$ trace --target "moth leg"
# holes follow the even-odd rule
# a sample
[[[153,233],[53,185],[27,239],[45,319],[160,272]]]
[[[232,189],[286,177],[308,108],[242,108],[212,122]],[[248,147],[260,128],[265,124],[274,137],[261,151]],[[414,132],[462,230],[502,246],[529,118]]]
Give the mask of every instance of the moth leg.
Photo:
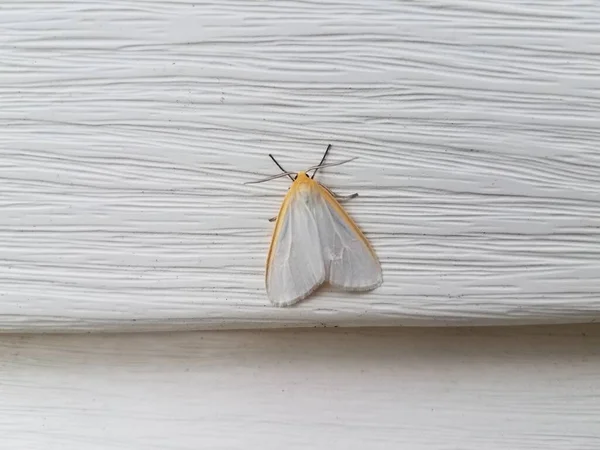
[[[339,201],[346,201],[350,200],[359,196],[358,192],[353,194],[345,196],[340,196],[336,194],[334,194],[335,198]]]
[[[345,196],[341,196],[335,193],[330,189],[324,185],[320,185],[325,189],[334,197],[339,201],[346,201],[358,197],[359,194],[357,193]]]

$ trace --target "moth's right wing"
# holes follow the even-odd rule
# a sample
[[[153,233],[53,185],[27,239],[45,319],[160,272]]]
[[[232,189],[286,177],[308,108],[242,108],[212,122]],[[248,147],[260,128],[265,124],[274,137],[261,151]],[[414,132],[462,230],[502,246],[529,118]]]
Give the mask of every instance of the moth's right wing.
[[[307,297],[325,281],[326,275],[326,270],[319,238],[319,231],[312,209],[309,205],[315,200],[304,197],[319,194],[314,191],[300,191],[293,185],[283,202],[275,227],[267,262],[266,281],[266,287],[269,300],[276,306],[289,306]]]
[[[365,291],[374,289],[383,283],[381,264],[367,239],[331,193],[323,186],[318,184],[320,202],[315,204],[314,215],[319,227],[319,233],[324,260],[328,268],[328,280],[330,284],[347,291]]]

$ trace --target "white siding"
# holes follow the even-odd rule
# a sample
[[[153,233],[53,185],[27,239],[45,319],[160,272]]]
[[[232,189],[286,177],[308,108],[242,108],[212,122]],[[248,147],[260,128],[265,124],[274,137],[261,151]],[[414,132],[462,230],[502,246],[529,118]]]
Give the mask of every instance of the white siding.
[[[600,2],[544,1],[397,1],[344,0],[320,2],[232,1],[15,1],[2,1],[0,30],[0,330],[49,330],[320,325],[510,323],[594,320],[600,316]],[[375,292],[352,296],[324,290],[295,309],[272,309],[264,295],[263,268],[274,215],[289,183],[284,179],[250,187],[242,183],[277,171],[266,155],[272,151],[287,169],[300,170],[317,162],[327,143],[334,143],[331,160],[359,156],[354,163],[320,172],[321,180],[340,193],[362,194],[346,206],[376,247],[384,268],[384,285]]]
[[[600,328],[574,326],[561,328],[465,329],[387,329],[352,331],[332,330],[215,332],[156,334],[0,337],[1,384],[0,427],[3,448],[14,450],[96,450],[299,449],[522,450],[597,450],[600,446]]]

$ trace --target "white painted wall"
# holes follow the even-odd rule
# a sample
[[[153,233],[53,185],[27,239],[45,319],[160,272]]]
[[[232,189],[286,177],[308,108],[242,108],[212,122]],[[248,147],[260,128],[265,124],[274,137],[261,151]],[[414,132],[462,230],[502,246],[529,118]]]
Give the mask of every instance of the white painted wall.
[[[46,449],[50,450],[243,449],[365,449],[558,450],[597,450],[600,446],[600,327],[573,326],[557,328],[412,329],[267,331],[59,336],[0,336],[0,432],[3,448],[14,450]]]
[[[600,3],[561,1],[396,1],[330,0],[325,2],[227,1],[3,1],[0,21],[0,331],[107,329],[214,328],[303,325],[460,324],[589,321],[600,317],[600,127]],[[267,219],[275,214],[288,185],[285,179],[251,187],[242,183],[277,171],[266,155],[274,152],[285,167],[297,171],[317,162],[327,143],[334,143],[332,160],[358,156],[357,162],[319,173],[322,181],[340,193],[361,193],[347,208],[372,241],[383,263],[385,283],[374,293],[350,296],[325,290],[293,310],[270,308],[263,289],[263,267],[272,227]]]

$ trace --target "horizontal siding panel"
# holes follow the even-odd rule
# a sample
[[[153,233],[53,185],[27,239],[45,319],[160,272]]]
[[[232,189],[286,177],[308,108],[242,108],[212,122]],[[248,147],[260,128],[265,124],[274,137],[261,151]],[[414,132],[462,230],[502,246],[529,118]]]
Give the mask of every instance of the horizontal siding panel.
[[[169,448],[173,450],[258,448],[263,449],[386,449],[539,450],[596,450],[600,441],[600,377],[600,329],[596,326],[462,328],[431,329],[291,330],[99,335],[0,336],[3,386],[0,419],[3,446],[12,450],[48,449],[84,450]]]
[[[498,5],[483,1],[407,2],[332,1],[323,2],[50,1],[5,3],[0,19],[0,252],[0,331],[269,327],[275,326],[516,324],[591,321],[600,317],[600,128],[600,6],[591,2],[506,2]],[[266,154],[274,153],[287,170],[300,170],[317,163],[327,143],[333,143],[331,161],[359,157],[350,164],[320,171],[319,179],[340,194],[359,193],[346,207],[377,249],[384,271],[384,285],[372,293],[349,295],[325,289],[293,309],[271,308],[264,292],[264,264],[273,225],[266,220],[275,215],[290,182],[286,178],[259,185],[242,184],[278,172]]]

